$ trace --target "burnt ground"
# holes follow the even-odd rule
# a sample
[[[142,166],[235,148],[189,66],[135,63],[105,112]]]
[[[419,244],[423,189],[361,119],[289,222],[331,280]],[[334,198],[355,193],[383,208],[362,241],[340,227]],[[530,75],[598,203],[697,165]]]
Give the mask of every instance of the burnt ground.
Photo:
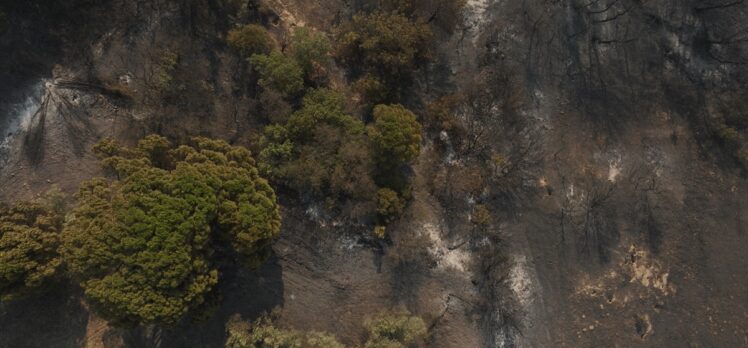
[[[389,228],[396,245],[414,235],[427,254],[383,245],[369,238],[368,228],[327,216],[318,208],[284,196],[283,229],[271,259],[258,271],[225,275],[222,303],[211,318],[160,332],[112,330],[86,310],[76,289],[63,286],[48,295],[0,306],[0,347],[107,346],[216,347],[223,342],[225,320],[236,312],[248,319],[280,305],[282,325],[333,332],[347,345],[362,341],[362,320],[381,309],[403,306],[424,317],[431,328],[430,347],[656,346],[733,347],[748,345],[748,269],[745,172],[711,136],[710,122],[724,105],[745,98],[747,54],[742,32],[748,3],[729,1],[524,1],[470,0],[463,20],[453,35],[441,34],[435,62],[421,73],[409,103],[418,108],[420,100],[458,91],[474,94],[473,82],[496,70],[511,71],[515,85],[487,85],[491,91],[515,88],[525,94],[518,125],[487,138],[497,152],[528,148],[512,161],[522,164],[512,180],[488,180],[475,195],[461,194],[457,180],[470,159],[445,151],[438,132],[429,133],[414,169],[414,198],[402,219]],[[191,134],[212,135],[246,146],[257,129],[249,83],[240,79],[241,63],[219,39],[228,28],[227,16],[209,2],[147,1],[143,2],[89,1],[86,6],[42,10],[13,5],[10,22],[24,24],[0,38],[4,70],[0,116],[9,120],[25,113],[31,116],[7,137],[0,157],[0,199],[26,199],[56,184],[71,194],[80,181],[101,172],[88,148],[101,137],[110,136],[129,142],[155,131],[179,140]],[[311,25],[325,30],[364,2],[267,0],[277,17],[267,19],[279,41],[291,25]],[[180,53],[178,71],[191,73],[182,90],[195,98],[184,104],[155,103],[143,97],[151,67],[165,48]],[[476,200],[488,205],[492,214],[490,227],[478,234],[468,221]],[[445,176],[449,194],[439,194],[436,182]],[[78,30],[57,30],[75,22],[87,23]],[[102,13],[116,13],[104,21]],[[58,16],[64,9],[72,18]]]

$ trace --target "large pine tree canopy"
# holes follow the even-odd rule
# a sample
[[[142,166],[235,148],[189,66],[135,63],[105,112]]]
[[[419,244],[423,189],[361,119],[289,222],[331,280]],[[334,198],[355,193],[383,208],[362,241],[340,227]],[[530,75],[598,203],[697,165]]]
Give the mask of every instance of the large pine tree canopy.
[[[242,262],[257,264],[264,256],[271,240],[279,233],[280,215],[274,191],[259,174],[249,150],[217,140],[195,137],[191,144],[174,148],[163,136],[149,136],[140,141],[136,148],[126,148],[110,140],[103,141],[94,148],[105,167],[115,174],[116,180],[97,178],[84,183],[77,194],[78,204],[72,211],[64,228],[62,253],[72,273],[79,278],[89,300],[101,315],[119,324],[151,323],[173,324],[186,314],[202,306],[220,279],[216,256],[239,255]]]

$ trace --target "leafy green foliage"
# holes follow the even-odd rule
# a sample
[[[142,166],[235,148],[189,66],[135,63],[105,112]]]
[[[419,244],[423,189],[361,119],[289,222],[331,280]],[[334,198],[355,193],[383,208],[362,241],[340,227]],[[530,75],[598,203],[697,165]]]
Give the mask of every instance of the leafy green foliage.
[[[404,200],[400,197],[399,197],[397,192],[388,188],[380,188],[377,192],[377,212],[380,218],[385,222],[389,222],[402,214],[405,204]]]
[[[309,92],[303,100],[303,107],[291,115],[286,125],[271,125],[266,128],[260,143],[263,149],[260,153],[261,168],[275,179],[300,192],[326,196],[337,201],[352,200],[349,213],[355,216],[365,215],[364,211],[373,211],[369,205],[377,191],[372,178],[373,166],[370,145],[363,123],[344,112],[344,96],[338,92],[326,89],[317,89]]]
[[[349,133],[363,133],[364,129],[363,123],[344,112],[345,96],[339,92],[332,90],[323,88],[310,91],[303,99],[303,107],[298,111],[292,115],[287,124],[290,135],[294,140],[302,141],[309,140],[314,134],[316,128],[321,124],[325,124],[342,129]]]
[[[64,217],[61,195],[56,191],[48,194],[42,199],[29,202],[23,202],[10,206],[0,206],[0,301],[12,300],[23,296],[43,286],[58,273],[61,263],[61,259],[58,253],[60,238]]]
[[[369,348],[404,348],[409,347],[420,340],[426,337],[427,332],[427,328],[423,320],[417,316],[413,316],[406,310],[396,312],[382,313],[367,321],[366,326],[369,332],[369,337],[364,347]]]
[[[374,109],[373,113],[374,117],[374,124],[369,129],[369,134],[374,144],[378,163],[383,166],[389,168],[396,168],[416,158],[420,152],[421,132],[421,126],[412,112],[400,105],[377,105]]]
[[[273,41],[266,29],[260,25],[254,24],[248,24],[230,30],[226,39],[228,44],[232,47],[238,50],[243,57],[248,57],[254,54],[269,54],[273,47]]]
[[[242,321],[238,316],[233,316],[227,324],[227,329],[228,337],[225,344],[225,348],[340,348],[345,347],[332,336],[328,334],[319,332],[305,332],[289,329],[282,329],[275,326],[272,321],[272,316],[264,315],[251,324]]]
[[[326,35],[320,32],[313,31],[306,27],[297,27],[292,34],[290,45],[290,53],[300,66],[308,77],[315,75],[319,75],[321,71],[329,67],[330,59],[331,44]]]
[[[166,93],[171,87],[178,61],[178,56],[176,53],[166,50],[161,53],[156,62],[154,72],[151,81],[152,88],[158,93]]]
[[[378,78],[370,74],[367,74],[360,78],[353,83],[352,90],[358,94],[362,100],[362,102],[369,105],[373,105],[384,102],[390,98],[391,98],[390,91],[384,83]]]
[[[264,88],[273,89],[288,97],[293,97],[304,89],[303,71],[300,65],[292,58],[286,56],[282,53],[278,51],[274,51],[268,55],[255,54],[251,56],[250,63],[260,74],[259,84]]]
[[[405,16],[396,12],[375,12],[367,15],[355,15],[352,20],[343,24],[336,29],[336,54],[342,63],[351,68],[356,68],[362,64],[365,70],[377,74],[386,78],[391,82],[400,75],[414,68],[418,62],[428,58],[428,44],[432,36],[431,30],[427,24],[412,21]]]
[[[93,149],[102,159],[103,166],[117,174],[118,180],[110,182],[100,177],[83,183],[77,196],[78,202],[64,227],[62,253],[71,272],[79,279],[89,301],[101,315],[117,324],[133,324],[142,323],[173,324],[186,314],[202,306],[218,282],[219,272],[214,258],[217,252],[228,252],[218,246],[227,243],[247,262],[257,264],[264,256],[264,251],[280,228],[280,217],[274,192],[267,182],[259,176],[253,159],[247,149],[228,145],[224,141],[195,137],[191,146],[185,145],[173,148],[166,139],[158,136],[149,136],[139,142],[137,148],[125,148],[112,141],[103,141]]]

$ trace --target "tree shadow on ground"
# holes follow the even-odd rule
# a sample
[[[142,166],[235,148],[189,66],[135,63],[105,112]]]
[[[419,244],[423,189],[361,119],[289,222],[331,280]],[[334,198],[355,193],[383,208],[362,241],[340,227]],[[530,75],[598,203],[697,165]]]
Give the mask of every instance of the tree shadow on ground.
[[[85,338],[88,317],[88,313],[82,304],[80,290],[77,286],[66,284],[55,284],[54,288],[47,292],[10,302],[0,304],[0,348],[67,347],[80,347]]]

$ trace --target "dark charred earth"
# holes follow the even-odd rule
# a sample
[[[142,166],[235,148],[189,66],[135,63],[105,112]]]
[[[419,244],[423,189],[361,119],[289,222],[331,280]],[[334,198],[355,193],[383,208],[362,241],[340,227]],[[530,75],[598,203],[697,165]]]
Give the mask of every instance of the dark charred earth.
[[[329,331],[347,345],[358,345],[365,334],[362,321],[383,308],[404,307],[424,318],[430,330],[426,347],[748,347],[748,198],[747,161],[734,148],[748,149],[746,128],[736,128],[743,143],[728,142],[718,135],[733,113],[748,111],[748,2],[740,0],[469,0],[450,28],[439,27],[439,1],[431,0],[420,9],[422,18],[437,18],[431,60],[416,71],[402,102],[419,115],[425,127],[421,153],[411,169],[413,196],[403,215],[389,226],[390,244],[372,238],[371,227],[325,211],[324,204],[279,191],[284,226],[269,258],[258,271],[235,270],[221,286],[222,300],[209,318],[190,320],[165,330],[112,328],[89,311],[77,286],[63,282],[44,295],[0,305],[0,347],[223,347],[226,320],[236,312],[248,319],[278,307],[280,324],[299,329]],[[102,138],[112,137],[130,145],[146,134],[157,133],[178,141],[193,135],[211,136],[249,147],[263,124],[256,116],[255,89],[240,78],[248,68],[224,41],[233,19],[220,0],[125,0],[29,1],[0,0],[10,25],[0,37],[0,200],[29,199],[55,185],[72,195],[81,181],[102,173],[90,147]],[[326,32],[359,11],[379,7],[378,0],[266,0],[251,20],[266,25],[279,43],[293,26],[310,26]],[[145,95],[157,57],[165,50],[179,52],[178,75],[181,96],[155,100]],[[451,113],[468,130],[462,136],[443,130],[428,120],[428,104],[449,94],[462,97]],[[479,205],[491,216],[479,229],[472,218]],[[403,246],[416,235],[427,253],[413,253]],[[342,84],[347,76],[335,67],[330,79]]]

